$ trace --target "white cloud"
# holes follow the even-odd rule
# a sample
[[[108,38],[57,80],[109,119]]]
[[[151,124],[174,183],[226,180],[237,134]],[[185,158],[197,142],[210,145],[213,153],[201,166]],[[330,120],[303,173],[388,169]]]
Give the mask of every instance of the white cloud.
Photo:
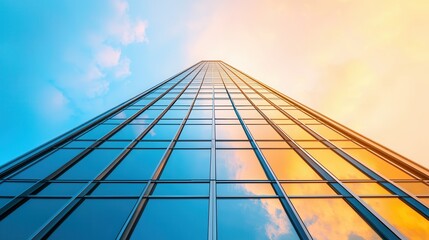
[[[115,77],[118,78],[124,78],[130,75],[131,75],[130,66],[131,60],[128,58],[122,58],[115,70]]]
[[[113,47],[106,45],[102,45],[95,55],[95,58],[97,63],[100,67],[107,68],[113,67],[117,65],[118,65],[120,57],[121,57],[121,50],[119,49],[114,49]]]

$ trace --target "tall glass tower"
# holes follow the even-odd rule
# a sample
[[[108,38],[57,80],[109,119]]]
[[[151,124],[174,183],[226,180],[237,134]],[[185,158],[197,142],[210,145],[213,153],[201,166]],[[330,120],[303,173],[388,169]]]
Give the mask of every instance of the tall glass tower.
[[[400,239],[429,239],[429,170],[387,149],[290,98],[221,61],[201,61],[171,78],[0,168],[0,239],[208,239]]]

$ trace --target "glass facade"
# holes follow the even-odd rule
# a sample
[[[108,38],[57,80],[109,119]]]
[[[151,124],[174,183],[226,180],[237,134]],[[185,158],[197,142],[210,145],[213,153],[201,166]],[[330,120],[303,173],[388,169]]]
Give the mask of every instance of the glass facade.
[[[290,98],[221,61],[201,61],[158,85],[0,168],[0,239],[11,239],[225,239],[429,239],[429,170],[379,145]]]

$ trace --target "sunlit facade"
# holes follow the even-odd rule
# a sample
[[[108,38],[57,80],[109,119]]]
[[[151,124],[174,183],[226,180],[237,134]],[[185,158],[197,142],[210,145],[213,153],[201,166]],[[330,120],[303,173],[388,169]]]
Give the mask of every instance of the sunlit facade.
[[[13,161],[0,168],[0,239],[220,239],[429,239],[429,170],[371,141],[258,81],[222,61],[202,61],[143,93]]]

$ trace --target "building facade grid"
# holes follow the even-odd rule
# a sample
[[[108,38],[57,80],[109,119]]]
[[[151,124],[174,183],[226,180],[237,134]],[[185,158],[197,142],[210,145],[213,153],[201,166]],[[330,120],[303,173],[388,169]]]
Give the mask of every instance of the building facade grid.
[[[171,78],[75,129],[5,165],[0,168],[0,236],[4,239],[255,239],[424,239],[429,235],[429,171],[297,102],[222,61],[201,61]]]

